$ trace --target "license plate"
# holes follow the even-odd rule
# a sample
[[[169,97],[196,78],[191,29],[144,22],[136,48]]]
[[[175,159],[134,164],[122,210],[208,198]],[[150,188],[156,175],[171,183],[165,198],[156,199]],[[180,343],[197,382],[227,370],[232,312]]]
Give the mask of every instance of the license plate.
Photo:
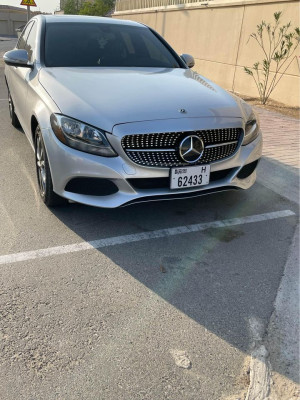
[[[185,167],[177,168],[171,168],[170,179],[170,189],[178,189],[194,187],[205,185],[209,184],[210,174],[210,168],[209,164],[204,166]]]

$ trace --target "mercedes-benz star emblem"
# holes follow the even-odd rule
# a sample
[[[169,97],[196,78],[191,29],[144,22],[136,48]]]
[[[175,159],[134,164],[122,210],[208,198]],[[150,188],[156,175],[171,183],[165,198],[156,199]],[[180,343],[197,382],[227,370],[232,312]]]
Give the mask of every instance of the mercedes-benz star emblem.
[[[181,157],[184,161],[189,163],[193,163],[199,160],[201,157],[203,153],[204,149],[204,145],[202,139],[195,135],[191,135],[193,136],[188,136],[184,138],[180,144],[179,148],[179,152]]]

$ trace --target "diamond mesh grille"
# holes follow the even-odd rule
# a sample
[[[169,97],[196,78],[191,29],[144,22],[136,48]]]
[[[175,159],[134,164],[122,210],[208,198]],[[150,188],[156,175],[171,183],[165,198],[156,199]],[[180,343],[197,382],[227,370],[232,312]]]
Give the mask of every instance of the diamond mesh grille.
[[[204,150],[200,159],[192,165],[206,164],[221,160],[231,156],[235,153],[240,143],[243,131],[239,128],[230,128],[228,129],[221,129],[200,131],[156,133],[127,135],[122,138],[122,146],[127,156],[135,163],[140,165],[158,167],[170,167],[191,165],[180,158],[179,151],[179,145],[185,137],[192,135],[196,135],[201,138],[204,144]]]

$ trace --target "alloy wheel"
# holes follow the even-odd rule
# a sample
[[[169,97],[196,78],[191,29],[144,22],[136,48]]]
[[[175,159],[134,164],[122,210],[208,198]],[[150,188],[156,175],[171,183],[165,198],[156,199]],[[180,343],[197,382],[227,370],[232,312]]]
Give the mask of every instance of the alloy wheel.
[[[40,136],[37,137],[36,150],[36,159],[38,175],[39,187],[40,187],[41,195],[44,196],[46,191],[46,181],[45,160],[45,152],[43,144]]]

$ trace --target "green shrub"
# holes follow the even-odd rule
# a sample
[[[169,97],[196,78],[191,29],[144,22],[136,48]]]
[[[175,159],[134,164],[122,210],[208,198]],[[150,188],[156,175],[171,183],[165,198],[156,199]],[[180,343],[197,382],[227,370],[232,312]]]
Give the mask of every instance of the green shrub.
[[[255,63],[252,68],[244,67],[244,71],[254,79],[259,95],[261,103],[266,104],[271,94],[292,62],[297,57],[294,53],[299,44],[300,36],[300,32],[299,27],[293,29],[290,22],[285,25],[281,25],[281,20],[282,12],[274,12],[274,24],[272,25],[263,21],[258,25],[256,33],[252,33],[249,39],[254,39],[263,51],[264,56],[263,60]],[[274,75],[271,80],[271,71]]]

